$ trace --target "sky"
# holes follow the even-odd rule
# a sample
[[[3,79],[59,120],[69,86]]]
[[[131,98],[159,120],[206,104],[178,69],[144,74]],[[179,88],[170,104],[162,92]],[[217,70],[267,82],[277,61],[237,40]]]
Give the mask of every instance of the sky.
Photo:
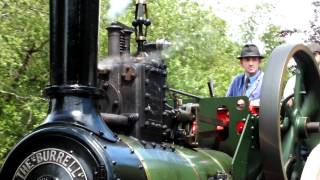
[[[202,4],[206,7],[211,6],[213,9],[215,14],[226,21],[228,25],[230,34],[233,39],[236,40],[238,39],[237,34],[239,34],[239,27],[241,23],[247,17],[256,9],[256,5],[264,3],[269,3],[273,5],[271,12],[267,14],[264,14],[263,18],[264,20],[259,24],[259,28],[262,32],[265,27],[267,22],[272,22],[272,24],[278,25],[285,29],[291,29],[295,28],[302,32],[310,27],[309,21],[313,16],[312,0],[247,0],[195,0]],[[299,43],[303,42],[304,37],[301,33],[285,39],[289,43]]]

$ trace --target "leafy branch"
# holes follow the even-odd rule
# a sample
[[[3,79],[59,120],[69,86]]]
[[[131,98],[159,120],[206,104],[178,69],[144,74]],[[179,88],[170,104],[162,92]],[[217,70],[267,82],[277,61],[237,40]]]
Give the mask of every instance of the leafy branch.
[[[40,52],[43,48],[49,41],[49,39],[48,39],[43,42],[37,47],[36,47],[35,43],[33,44],[31,48],[27,50],[23,60],[22,61],[22,66],[18,69],[14,78],[13,79],[13,83],[17,82],[20,78],[20,77],[27,68],[28,65],[31,60],[33,55],[38,52]],[[13,87],[16,84],[12,84]]]
[[[17,99],[22,101],[29,100],[35,97],[35,96],[31,97],[32,96],[22,96],[15,93],[6,91],[4,90],[0,90],[0,94],[7,96],[15,97]],[[40,97],[36,97],[38,99],[44,101],[46,101],[46,99]]]

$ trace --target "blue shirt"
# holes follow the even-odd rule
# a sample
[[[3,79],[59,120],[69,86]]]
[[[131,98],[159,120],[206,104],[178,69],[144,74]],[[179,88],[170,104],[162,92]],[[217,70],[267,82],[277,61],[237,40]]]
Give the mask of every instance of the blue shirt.
[[[262,81],[264,74],[262,71],[258,71],[254,76],[248,78],[250,80],[248,88],[245,91],[245,80],[247,77],[244,73],[237,75],[233,80],[227,92],[226,96],[247,96],[249,99],[249,101],[260,100],[261,90]]]

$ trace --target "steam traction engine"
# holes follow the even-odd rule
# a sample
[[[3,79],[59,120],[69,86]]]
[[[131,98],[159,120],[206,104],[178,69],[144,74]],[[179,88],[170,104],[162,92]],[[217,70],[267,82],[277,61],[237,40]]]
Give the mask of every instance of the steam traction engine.
[[[99,5],[99,0],[50,0],[50,85],[44,89],[50,100],[49,113],[44,123],[20,141],[9,154],[0,172],[0,179],[49,180],[64,179],[82,180],[103,179],[274,179],[299,179],[301,174],[307,155],[318,142],[319,123],[317,122],[319,113],[313,106],[319,107],[319,87],[310,81],[320,82],[320,77],[310,51],[301,45],[279,47],[273,52],[264,80],[260,112],[260,116],[257,108],[249,107],[247,97],[213,98],[204,98],[169,88],[166,83],[167,70],[161,55],[162,51],[170,46],[169,42],[162,40],[152,44],[146,41],[147,27],[151,24],[147,16],[147,6],[145,1],[137,0],[135,19],[133,23],[134,29],[115,21],[108,27],[109,55],[97,65],[97,40]],[[297,77],[297,84],[293,98],[296,106],[290,107],[280,100],[282,76],[287,62],[290,57],[295,57],[300,73]],[[137,52],[135,56],[130,55],[130,35],[135,32],[137,44]],[[269,74],[275,73],[281,77],[275,81]]]

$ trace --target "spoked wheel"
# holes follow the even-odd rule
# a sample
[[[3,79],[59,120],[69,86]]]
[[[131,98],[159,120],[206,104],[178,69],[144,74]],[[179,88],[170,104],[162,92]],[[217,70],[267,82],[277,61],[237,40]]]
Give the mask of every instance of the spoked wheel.
[[[319,135],[320,107],[320,75],[312,54],[304,45],[283,45],[276,48],[272,53],[264,76],[261,93],[260,120],[259,125],[260,147],[263,158],[263,172],[266,179],[300,179],[301,173],[307,156],[314,146],[319,143],[320,138],[315,136]],[[297,64],[294,91],[293,95],[290,97],[291,103],[286,100],[282,102],[283,96],[282,91],[285,85],[285,75],[287,63],[293,57]]]

